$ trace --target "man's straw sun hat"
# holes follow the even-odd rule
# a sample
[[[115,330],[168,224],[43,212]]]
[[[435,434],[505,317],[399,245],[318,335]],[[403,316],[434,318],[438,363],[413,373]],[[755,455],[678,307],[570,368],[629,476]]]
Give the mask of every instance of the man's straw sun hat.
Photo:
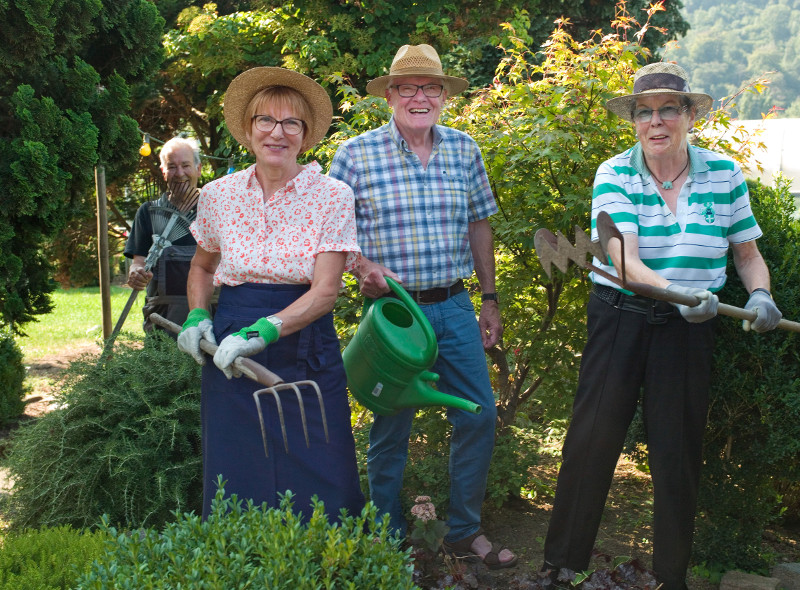
[[[419,45],[404,45],[397,51],[390,68],[389,74],[372,80],[367,85],[366,89],[368,93],[375,96],[384,97],[386,89],[395,78],[402,77],[428,77],[440,79],[448,95],[452,96],[461,92],[469,86],[466,79],[450,76],[444,74],[439,56],[434,48],[426,44]]]
[[[688,97],[696,109],[695,118],[699,120],[709,112],[713,104],[713,98],[708,94],[691,92],[685,70],[676,64],[665,62],[659,62],[644,66],[637,71],[634,77],[634,86],[633,93],[609,100],[606,104],[607,109],[625,120],[632,121],[632,111],[638,98],[648,95],[663,94],[674,94]]]
[[[246,133],[250,129],[248,121],[242,121],[251,99],[260,91],[268,87],[284,86],[295,90],[305,98],[311,110],[311,121],[305,121],[307,128],[301,150],[306,151],[325,137],[331,124],[333,115],[332,103],[326,91],[316,82],[303,74],[279,67],[255,67],[242,73],[230,82],[224,98],[224,118],[231,135],[242,145],[250,148]]]

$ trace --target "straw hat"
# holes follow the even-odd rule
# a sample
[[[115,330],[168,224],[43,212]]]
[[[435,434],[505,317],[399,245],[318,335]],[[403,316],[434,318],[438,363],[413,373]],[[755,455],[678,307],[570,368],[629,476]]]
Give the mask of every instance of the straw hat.
[[[243,146],[250,148],[246,133],[249,129],[243,119],[249,103],[258,92],[266,88],[281,86],[292,88],[304,97],[310,108],[312,121],[305,121],[307,128],[301,150],[306,151],[325,137],[332,122],[333,111],[331,101],[327,93],[317,82],[300,73],[278,67],[255,67],[242,73],[232,80],[227,89],[224,99],[224,118],[231,135]]]
[[[444,75],[439,55],[434,48],[426,44],[419,45],[404,45],[397,51],[390,68],[389,74],[372,80],[368,83],[366,89],[368,93],[375,96],[384,97],[386,88],[395,77],[429,77],[441,79],[449,97],[461,92],[467,88],[468,83],[466,79]]]
[[[696,119],[701,119],[710,111],[713,104],[713,99],[710,95],[703,93],[691,93],[685,70],[676,64],[665,62],[659,62],[644,66],[637,71],[634,77],[634,89],[632,94],[614,98],[606,102],[606,108],[613,113],[626,120],[632,121],[632,111],[638,98],[644,95],[663,94],[674,94],[688,97],[696,109]]]

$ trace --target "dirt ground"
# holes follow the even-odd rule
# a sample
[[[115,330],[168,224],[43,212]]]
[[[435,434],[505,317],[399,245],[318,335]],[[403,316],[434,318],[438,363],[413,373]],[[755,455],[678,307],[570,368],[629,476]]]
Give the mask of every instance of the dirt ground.
[[[500,509],[486,506],[482,523],[490,540],[506,545],[520,557],[518,566],[507,570],[489,571],[483,566],[470,566],[478,585],[471,586],[477,590],[498,590],[518,587],[516,581],[535,576],[543,561],[543,546],[551,507],[548,492],[554,488],[558,465],[556,458],[542,455],[542,462],[531,475],[543,484],[534,498],[514,498]],[[596,544],[596,550],[612,557],[626,556],[637,559],[650,567],[652,495],[650,477],[624,457],[619,462]],[[60,355],[30,360],[28,364],[28,380],[33,389],[26,399],[26,411],[19,421],[33,420],[47,410],[53,402],[61,374],[71,361],[88,353],[99,354],[99,346],[88,342]],[[766,532],[765,541],[783,562],[800,562],[800,527],[789,529],[777,527]],[[690,590],[713,590],[715,585],[690,573],[688,582]],[[2,453],[12,428],[0,429],[0,457]],[[0,468],[0,493],[7,493],[11,484]],[[592,567],[601,568],[605,565],[599,558],[593,561]]]

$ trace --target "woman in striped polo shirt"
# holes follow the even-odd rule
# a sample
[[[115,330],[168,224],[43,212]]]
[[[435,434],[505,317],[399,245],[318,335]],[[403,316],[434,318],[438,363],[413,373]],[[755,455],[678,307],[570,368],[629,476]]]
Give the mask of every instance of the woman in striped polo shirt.
[[[696,120],[708,114],[714,100],[707,94],[690,92],[686,72],[674,63],[656,63],[641,68],[634,77],[634,93],[609,100],[606,109],[633,123],[639,143],[600,165],[595,178],[592,206],[593,239],[597,239],[595,223],[599,211],[607,211],[624,236],[626,278],[697,297],[701,304],[691,307],[661,302],[622,291],[601,276],[593,274],[594,287],[588,306],[588,339],[583,355],[572,419],[562,452],[563,458],[545,549],[545,568],[555,578],[561,567],[579,571],[587,569],[610,484],[628,427],[641,397],[654,492],[653,569],[664,590],[686,589],[685,578],[692,545],[703,436],[708,405],[718,292],[724,285],[728,249],[732,249],[736,269],[750,295],[746,308],[757,311],[757,319],[743,327],[760,332],[774,329],[782,316],[770,296],[770,274],[755,242],[763,234],[752,214],[746,182],[737,164],[729,158],[688,144],[687,136]],[[613,262],[619,263],[621,247],[616,239],[608,245]],[[595,260],[595,264],[614,275],[614,266]]]

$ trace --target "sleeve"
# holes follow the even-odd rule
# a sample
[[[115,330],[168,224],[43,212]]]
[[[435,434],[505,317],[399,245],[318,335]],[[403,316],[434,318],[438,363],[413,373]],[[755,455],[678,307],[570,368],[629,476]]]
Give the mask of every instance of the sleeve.
[[[209,252],[220,252],[218,229],[219,225],[217,218],[216,204],[217,200],[213,188],[207,185],[202,190],[198,202],[196,216],[190,227],[192,235],[200,247]]]
[[[487,218],[497,212],[498,208],[493,193],[480,149],[475,141],[467,137],[471,152],[469,156],[469,214],[468,221],[472,222]]]
[[[135,256],[147,256],[152,244],[152,225],[150,219],[148,203],[145,203],[139,207],[136,214],[123,252],[124,256],[131,259]]]
[[[606,211],[610,216],[621,233],[630,233],[638,235],[639,231],[638,213],[634,204],[629,196],[617,171],[609,160],[600,165],[596,173],[593,186],[591,220],[591,239],[595,241],[599,240],[596,225],[597,217],[600,211]]]
[[[355,214],[355,198],[352,188],[344,182],[329,181],[330,187],[324,191],[331,205],[327,218],[322,228],[317,253],[326,252],[347,252],[345,271],[351,271],[355,266],[361,251],[357,242],[357,236]]]
[[[760,238],[763,234],[752,212],[747,184],[740,167],[733,161],[733,168],[731,179],[731,192],[732,212],[728,234],[728,241],[735,244],[754,240]]]
[[[346,144],[342,144],[337,150],[334,155],[328,174],[329,177],[342,181],[351,187],[354,192],[357,188],[357,182],[358,178],[352,158]]]

